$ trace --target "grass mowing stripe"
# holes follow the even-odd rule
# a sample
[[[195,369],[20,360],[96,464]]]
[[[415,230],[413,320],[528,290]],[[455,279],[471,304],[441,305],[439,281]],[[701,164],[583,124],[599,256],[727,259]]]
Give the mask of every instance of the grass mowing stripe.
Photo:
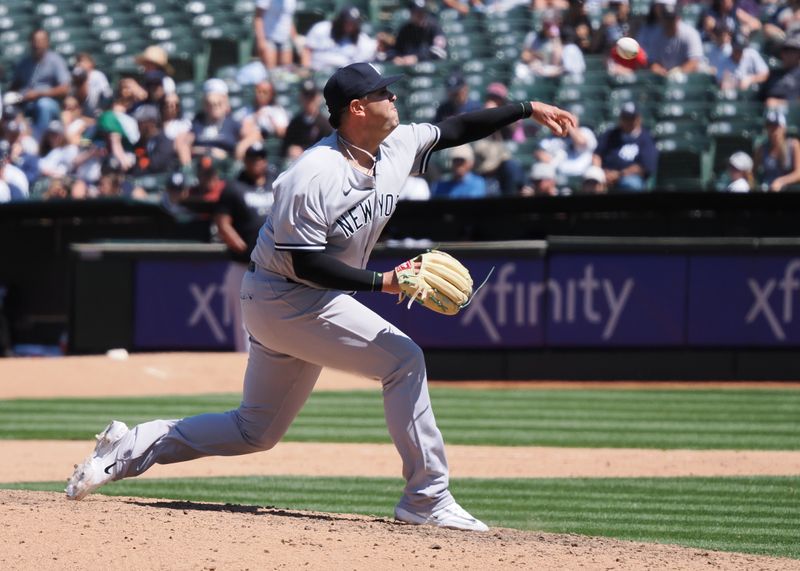
[[[557,532],[607,536],[633,540],[683,544],[694,547],[800,558],[800,477],[747,477],[740,478],[600,479],[524,479],[497,481],[481,479],[459,479],[452,483],[453,492],[464,506],[491,525]],[[227,478],[164,480],[127,480],[114,483],[102,489],[105,494],[276,506],[282,508],[366,514],[389,517],[402,487],[399,479],[374,478],[236,477]],[[36,483],[1,486],[28,489],[61,490],[64,483]]]
[[[639,447],[657,448],[800,449],[800,392],[783,390],[663,391],[638,390],[495,391],[436,388],[431,392],[439,424],[448,442],[456,444]],[[220,412],[238,406],[240,394],[148,398],[54,399],[28,399],[0,401],[0,438],[88,439],[112,418],[118,418],[131,424],[156,418],[174,418],[206,412]],[[287,440],[334,442],[389,442],[380,395],[377,391],[314,393],[287,435]]]

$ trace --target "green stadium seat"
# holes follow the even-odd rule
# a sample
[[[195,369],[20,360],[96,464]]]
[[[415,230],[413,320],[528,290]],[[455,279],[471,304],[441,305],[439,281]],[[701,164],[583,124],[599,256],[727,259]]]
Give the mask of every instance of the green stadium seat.
[[[682,101],[680,102],[667,102],[658,106],[656,110],[656,114],[659,119],[684,119],[706,123],[709,111],[709,104],[704,101]]]
[[[588,84],[569,84],[563,83],[556,92],[555,98],[556,104],[579,103],[591,100],[601,103],[607,99],[608,89],[606,85]]]
[[[666,149],[659,152],[658,164],[655,183],[655,190],[679,191],[690,190],[707,190],[710,179],[710,156],[708,151],[698,147],[687,146],[672,150]]]
[[[716,102],[710,110],[710,118],[713,120],[719,120],[730,119],[740,117],[746,117],[763,121],[764,111],[764,105],[759,101],[740,101],[732,101]]]

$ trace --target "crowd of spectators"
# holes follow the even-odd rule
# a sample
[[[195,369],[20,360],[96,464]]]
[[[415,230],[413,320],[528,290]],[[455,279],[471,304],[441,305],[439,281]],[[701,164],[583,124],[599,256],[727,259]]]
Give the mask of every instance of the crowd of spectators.
[[[696,24],[682,19],[684,3],[674,0],[652,0],[648,14],[634,17],[628,0],[580,1],[446,0],[440,8],[425,0],[410,0],[406,18],[393,29],[375,30],[356,6],[346,6],[299,35],[295,20],[295,1],[256,0],[253,22],[255,64],[264,70],[253,82],[251,104],[232,109],[228,80],[206,79],[196,112],[184,113],[167,52],[155,44],[137,56],[140,72],[110,79],[89,53],[79,53],[67,61],[50,47],[48,32],[40,28],[31,33],[29,50],[4,77],[0,129],[0,202],[30,199],[81,199],[111,196],[160,201],[176,211],[192,201],[217,202],[227,186],[257,180],[258,193],[268,192],[278,164],[284,167],[331,130],[317,80],[327,71],[355,61],[385,62],[404,67],[448,58],[448,40],[437,16],[440,10],[453,10],[464,18],[475,12],[499,14],[525,3],[537,17],[537,26],[522,39],[512,81],[533,82],[546,78],[582,75],[589,55],[606,56],[608,74],[624,76],[644,69],[664,78],[708,74],[725,90],[757,91],[766,108],[762,140],[749,152],[732,153],[721,187],[735,192],[759,190],[780,191],[800,181],[800,146],[786,112],[800,100],[800,0],[705,0]],[[408,199],[557,195],[576,193],[640,192],[652,189],[659,159],[656,142],[635,101],[622,103],[615,125],[596,131],[581,124],[564,138],[546,137],[525,120],[479,142],[450,150],[438,169],[426,178],[410,178],[401,196]],[[447,96],[439,102],[434,122],[455,114],[508,103],[510,86],[495,80],[477,92],[459,71],[439,78]],[[297,112],[293,115],[277,101],[271,74],[291,68],[299,83]],[[635,60],[624,60],[615,52],[615,41],[624,35],[638,38],[642,48]],[[520,161],[514,150],[533,140],[530,161]],[[258,158],[260,174],[254,174],[253,159]],[[758,50],[750,44],[758,35]]]

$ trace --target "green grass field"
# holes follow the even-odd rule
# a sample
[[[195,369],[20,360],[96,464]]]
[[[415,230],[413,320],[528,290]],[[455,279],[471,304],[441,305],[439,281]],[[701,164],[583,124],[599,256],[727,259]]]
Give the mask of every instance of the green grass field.
[[[616,390],[518,391],[433,389],[431,393],[439,425],[450,444],[521,445],[711,449],[753,449],[800,450],[800,391],[776,390]],[[240,394],[142,398],[22,400],[0,401],[0,439],[89,439],[113,417],[131,424],[158,418],[175,418],[206,412],[219,412],[238,406]],[[314,393],[286,436],[286,440],[324,442],[390,442],[384,420],[380,393],[371,391]]]
[[[463,505],[490,525],[534,530],[604,536],[640,541],[681,544],[701,548],[800,558],[800,478],[761,477],[757,478],[571,479],[520,479],[508,480],[460,479],[453,482],[452,489]],[[402,487],[401,480],[380,478],[238,477],[222,478],[162,480],[128,480],[114,483],[102,489],[103,494],[255,505],[389,517]],[[62,491],[63,483],[1,485],[18,489]]]
[[[448,443],[457,444],[716,449],[800,450],[800,390],[463,390],[438,387],[431,391],[438,422]],[[644,478],[456,480],[451,487],[461,503],[491,525],[679,544],[704,548],[800,558],[800,474],[793,477],[707,478]],[[210,501],[348,513],[360,513],[389,517],[403,486],[399,480],[374,478],[255,477],[159,480],[126,480],[103,488],[102,493],[206,502]],[[132,423],[158,418],[173,418],[205,412],[223,411],[238,406],[239,394],[142,398],[0,400],[0,438],[47,439],[91,439],[112,417]],[[327,442],[389,442],[379,391],[313,393],[285,440]],[[5,484],[0,487],[62,491],[63,483]]]

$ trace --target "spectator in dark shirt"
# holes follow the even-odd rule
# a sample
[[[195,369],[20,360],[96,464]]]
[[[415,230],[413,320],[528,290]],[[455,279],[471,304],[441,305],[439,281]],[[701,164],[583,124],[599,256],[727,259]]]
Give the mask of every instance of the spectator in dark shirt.
[[[748,37],[754,32],[761,29],[761,22],[758,17],[758,5],[752,0],[713,0],[710,7],[699,17],[698,27],[703,41],[708,42],[713,40],[715,27],[723,25],[734,33],[741,33]]]
[[[637,31],[631,13],[631,9],[628,0],[611,0],[608,4],[608,11],[604,13],[600,27],[593,36],[592,41],[591,52],[605,54],[609,53],[620,37],[635,37]]]
[[[449,76],[446,82],[447,92],[447,99],[438,106],[435,117],[434,122],[437,123],[449,117],[467,112],[479,110],[482,106],[479,102],[470,98],[470,89],[464,77],[458,71]]]
[[[425,0],[412,0],[410,6],[410,20],[399,29],[395,44],[395,54],[394,63],[401,65],[412,65],[422,61],[445,59],[447,55],[446,50],[447,43],[444,33],[436,20],[427,10]]]
[[[37,139],[43,135],[49,123],[60,116],[59,100],[68,95],[71,79],[67,64],[59,54],[50,50],[49,35],[44,29],[37,29],[30,34],[31,53],[20,60],[16,65],[10,89],[21,92],[25,113],[34,119],[33,129]]]
[[[656,171],[658,156],[655,144],[648,130],[642,127],[641,116],[634,102],[627,102],[622,106],[618,126],[607,131],[600,136],[594,158],[594,164],[603,167],[609,189],[613,191],[632,192],[645,191],[648,178]]]
[[[767,98],[766,102],[769,107],[779,106],[784,107],[789,103],[800,99],[800,31],[784,41],[781,50],[782,69],[767,81],[766,94]]]
[[[231,261],[225,276],[224,286],[234,325],[234,344],[237,351],[245,352],[249,349],[248,335],[243,323],[240,300],[240,291],[242,280],[250,262],[250,255],[256,244],[259,231],[274,202],[274,196],[272,190],[267,151],[262,142],[256,142],[247,149],[244,156],[244,167],[238,177],[226,184],[215,207],[214,218],[220,237],[227,247]]]
[[[157,174],[167,173],[177,166],[178,160],[173,143],[162,131],[160,114],[158,108],[153,105],[147,104],[139,106],[132,115],[138,122],[140,136],[133,150],[136,157],[136,162],[130,172],[134,175]]]
[[[306,80],[302,85],[300,93],[301,110],[292,118],[286,130],[282,151],[282,155],[290,161],[295,160],[305,150],[333,131],[327,119],[321,112],[321,94],[312,80]]]

